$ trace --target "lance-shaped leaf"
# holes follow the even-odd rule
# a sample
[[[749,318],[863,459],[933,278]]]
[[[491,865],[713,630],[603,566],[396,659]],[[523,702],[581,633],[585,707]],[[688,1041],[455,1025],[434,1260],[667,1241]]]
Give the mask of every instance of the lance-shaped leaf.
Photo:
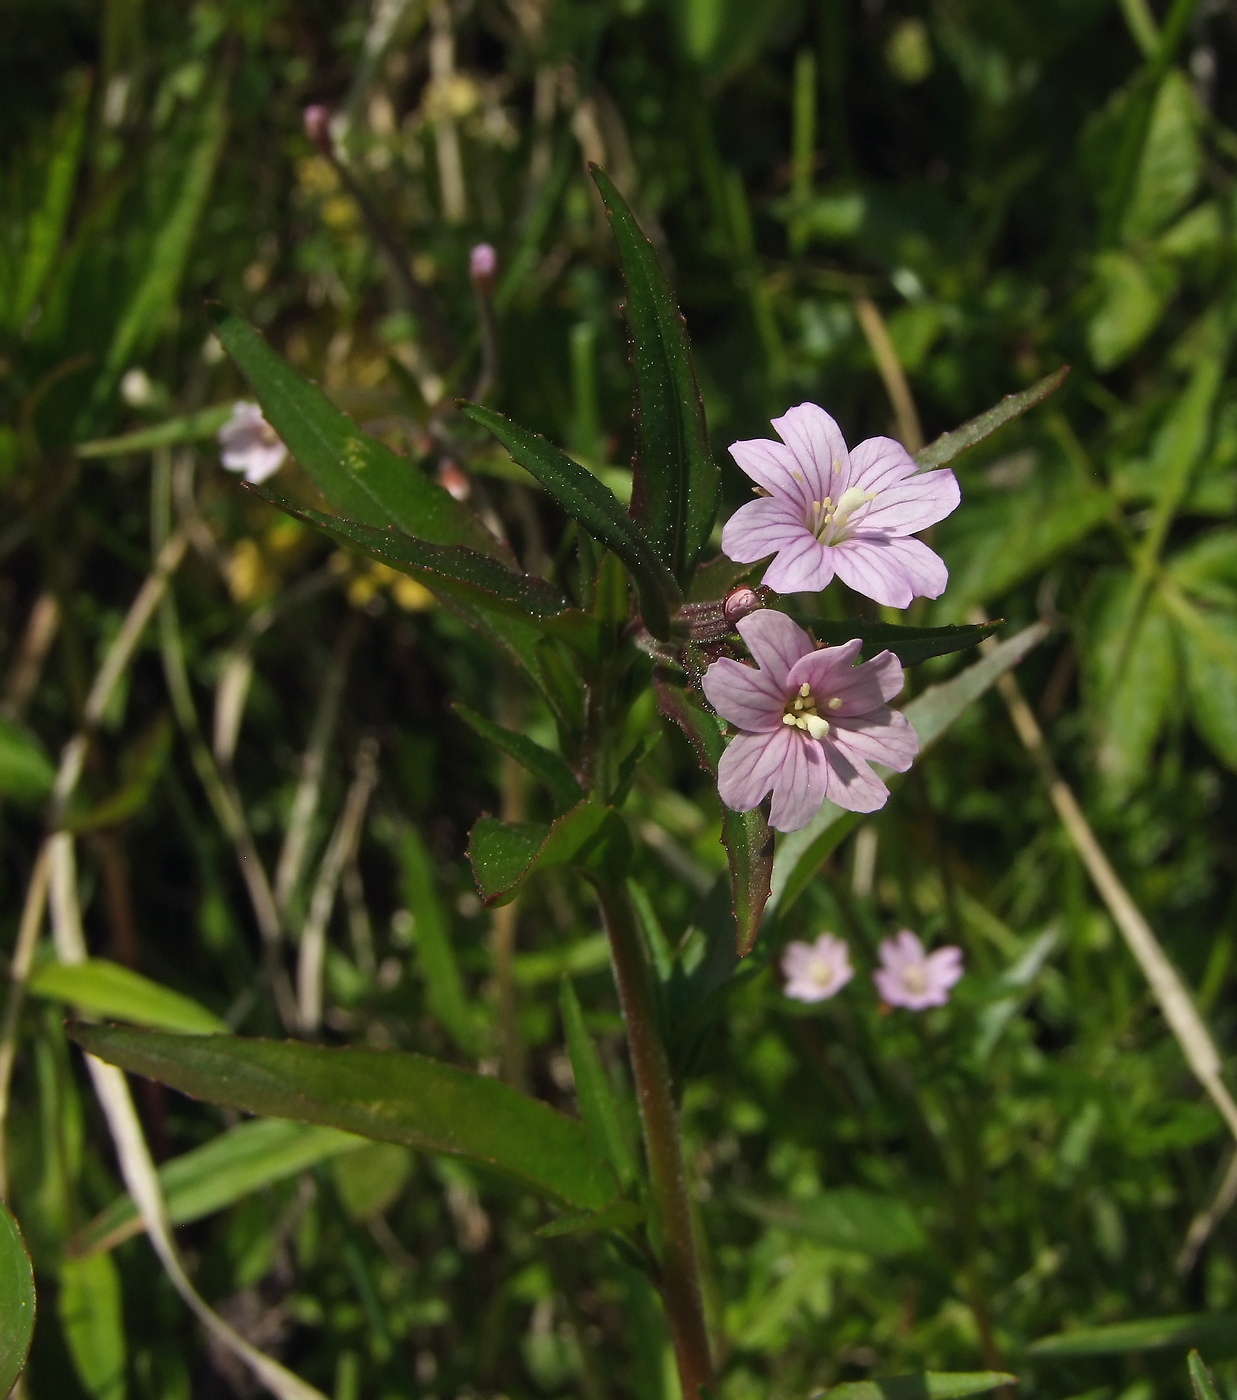
[[[16,1222],[4,1204],[0,1202],[0,1394],[7,1394],[15,1383],[25,1363],[32,1337],[35,1318],[35,1292],[32,1265]]]
[[[940,1373],[928,1372],[917,1374],[845,1383],[823,1392],[819,1400],[960,1400],[964,1397],[981,1394],[1016,1383],[1018,1378],[1010,1374],[994,1372],[960,1373]]]
[[[153,1031],[73,1024],[69,1035],[92,1055],[206,1101],[251,1113],[325,1125],[370,1138],[457,1157],[506,1173],[536,1191],[579,1209],[599,1210],[616,1195],[594,1160],[581,1124],[500,1082],[412,1053],[361,1048],[331,1049],[307,1044],[217,1036],[189,1037]]]
[[[251,490],[278,508],[421,583],[447,601],[515,617],[591,651],[598,630],[595,621],[572,606],[552,584],[538,576],[517,573],[498,559],[463,546],[433,543],[389,526],[383,529],[295,505],[265,487],[250,486]]]
[[[1006,424],[1043,401],[1060,387],[1070,372],[1070,366],[1063,366],[1023,391],[1004,397],[998,404],[953,431],[943,434],[916,454],[915,461],[924,469],[942,467],[994,433]]]
[[[618,251],[626,288],[625,310],[631,337],[631,355],[635,384],[635,416],[638,442],[634,468],[631,513],[680,580],[685,582],[709,538],[720,498],[720,476],[710,450],[703,406],[696,378],[685,324],[655,251],[640,229],[631,210],[606,173],[594,164],[590,170],[604,203]]]
[[[1197,1349],[1192,1349],[1187,1359],[1191,1382],[1196,1400],[1220,1400],[1220,1396],[1212,1376],[1205,1365]]]
[[[723,806],[722,839],[727,855],[736,927],[736,945],[739,956],[747,956],[756,941],[764,908],[770,895],[773,866],[773,836],[761,807],[741,814]],[[715,775],[726,743],[719,719],[699,705],[682,688],[665,679],[655,680],[659,710],[681,727],[704,770]]]
[[[279,1119],[256,1119],[242,1122],[208,1142],[160,1165],[158,1174],[171,1223],[188,1224],[230,1206],[254,1192],[332,1158],[368,1145],[365,1138],[327,1127]],[[105,1251],[142,1232],[143,1222],[131,1197],[126,1193],[116,1198],[72,1239],[70,1252],[82,1255]]]
[[[564,977],[561,987],[560,1007],[566,1043],[572,1068],[580,1114],[592,1147],[599,1160],[606,1162],[613,1171],[620,1186],[626,1191],[637,1181],[638,1173],[635,1152],[624,1131],[618,1102],[594,1044],[586,1029],[580,1004],[570,981]]]
[[[560,811],[566,811],[584,798],[584,792],[565,760],[526,736],[498,725],[457,702],[452,708],[475,732],[511,757],[547,787]]]
[[[538,869],[565,864],[612,879],[622,879],[630,856],[631,845],[626,823],[614,809],[586,799],[549,826],[542,823],[505,823],[486,814],[477,821],[470,834],[469,853],[478,889],[487,905],[501,905],[512,899],[525,879]]]
[[[423,540],[443,545],[463,545],[487,555],[502,556],[502,547],[473,513],[415,465],[365,433],[317,388],[297,375],[254,328],[225,308],[215,305],[210,312],[216,335],[251,384],[265,416],[293,456],[310,475],[333,508],[353,520],[381,528],[391,523]]]
[[[883,650],[891,651],[904,667],[917,665],[931,658],[971,648],[1002,626],[1002,619],[981,624],[950,625],[941,627],[922,627],[858,621],[822,621],[787,610],[794,620],[810,630],[823,645],[836,646],[856,638],[863,640],[862,657],[867,658]]]
[[[127,1021],[140,1025],[194,1034],[210,1034],[228,1031],[225,1022],[194,1000],[162,985],[123,965],[104,959],[88,959],[76,964],[48,963],[37,969],[30,978],[29,987],[33,994],[65,1002],[88,1014]]]
[[[462,413],[491,432],[516,462],[537,478],[563,509],[591,535],[613,551],[629,570],[637,586],[644,623],[655,636],[665,638],[669,632],[669,617],[682,600],[677,581],[650,542],[606,485],[544,438],[477,404],[461,403]]]
[[[903,709],[919,736],[921,755],[973,703],[1047,635],[1047,626],[1037,622],[996,647],[989,654],[947,682],[929,688]],[[814,876],[821,863],[859,822],[859,814],[844,810],[827,801],[806,828],[787,834],[779,843],[773,866],[770,912],[786,910]],[[885,781],[897,780],[877,767]]]
[[[1071,1330],[1041,1338],[1030,1345],[1028,1354],[1041,1359],[1108,1355],[1201,1345],[1223,1346],[1230,1351],[1237,1324],[1237,1313],[1220,1313],[1166,1316]]]
[[[739,1194],[733,1200],[740,1209],[770,1225],[784,1227],[796,1238],[814,1239],[830,1247],[883,1258],[915,1253],[927,1247],[928,1239],[912,1211],[899,1198],[851,1187],[842,1187],[822,1192],[802,1201],[791,1199],[777,1200]]]

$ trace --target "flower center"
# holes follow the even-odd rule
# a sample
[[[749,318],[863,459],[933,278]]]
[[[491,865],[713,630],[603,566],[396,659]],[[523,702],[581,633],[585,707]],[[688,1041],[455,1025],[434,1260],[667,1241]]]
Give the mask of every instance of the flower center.
[[[811,510],[805,524],[822,545],[840,543],[848,535],[848,527],[855,523],[850,519],[854,513],[876,497],[877,492],[865,492],[857,487],[849,487],[835,504],[827,495],[823,501],[813,501]]]
[[[919,995],[927,990],[928,981],[925,969],[918,965],[913,965],[903,969],[902,974],[903,985],[908,992],[914,995]]]
[[[830,730],[829,722],[818,712],[818,702],[808,683],[804,682],[799,689],[786,703],[783,715],[783,723],[806,732],[814,739],[822,740]],[[835,710],[841,707],[842,701],[838,696],[827,700],[825,708]]]

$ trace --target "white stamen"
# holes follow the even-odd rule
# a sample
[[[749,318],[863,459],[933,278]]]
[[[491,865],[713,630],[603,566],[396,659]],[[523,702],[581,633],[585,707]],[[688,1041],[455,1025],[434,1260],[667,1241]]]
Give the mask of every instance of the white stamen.
[[[817,740],[821,740],[828,734],[830,727],[829,722],[817,715],[811,714],[804,717],[804,726],[811,737]]]
[[[796,725],[797,721],[794,715],[788,712],[784,713],[782,718],[784,724],[792,726]]]
[[[841,707],[843,703],[842,698],[835,696],[828,701],[828,708],[835,711]]]
[[[809,697],[811,693],[810,684],[804,681],[799,688],[799,695],[805,698]]]

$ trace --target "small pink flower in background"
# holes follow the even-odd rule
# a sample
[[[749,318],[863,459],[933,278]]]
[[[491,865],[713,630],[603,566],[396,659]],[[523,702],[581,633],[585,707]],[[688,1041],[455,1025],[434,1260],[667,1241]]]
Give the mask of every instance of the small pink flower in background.
[[[443,486],[456,501],[466,501],[471,493],[471,484],[465,472],[452,460],[444,457],[440,462],[436,473],[439,484]]]
[[[324,153],[330,154],[332,147],[330,128],[331,115],[329,109],[321,104],[312,104],[303,109],[303,129],[308,139]]]
[[[944,1005],[949,999],[950,990],[963,975],[962,950],[955,946],[945,946],[927,954],[918,936],[905,928],[893,938],[882,941],[879,949],[882,966],[873,975],[881,996],[888,1005],[915,1010]]]
[[[848,946],[840,939],[829,933],[823,933],[812,943],[797,941],[788,944],[781,959],[781,967],[786,979],[784,993],[789,998],[807,1003],[815,1003],[829,999],[842,989],[853,977],[854,971],[850,964]]]
[[[287,448],[264,417],[257,403],[239,401],[234,405],[231,416],[218,432],[222,465],[229,470],[243,473],[248,482],[260,484],[278,470],[287,457]]]
[[[719,794],[724,804],[737,812],[754,809],[772,789],[771,826],[785,832],[805,826],[827,798],[845,809],[867,812],[881,808],[888,797],[888,789],[868,764],[878,762],[897,771],[906,771],[918,750],[918,737],[907,719],[886,703],[903,689],[903,672],[895,656],[886,651],[858,667],[853,664],[862,644],[857,639],[837,647],[816,648],[808,634],[780,611],[762,610],[739,620],[736,627],[760,669],[724,657],[710,664],[702,680],[705,695],[717,713],[742,731],[728,745],[718,769]]]
[[[920,471],[903,446],[885,437],[867,439],[849,452],[839,427],[829,414],[814,404],[803,403],[771,423],[784,441],[752,440],[731,444],[731,456],[762,491],[761,498],[742,506],[725,525],[721,548],[735,562],[753,563],[775,553],[762,581],[780,593],[821,591],[836,574],[847,586],[881,604],[905,608],[915,596],[939,597],[949,578],[944,563],[926,544],[909,537],[944,518],[959,504],[958,480],[950,470]]]
[[[487,243],[475,245],[471,250],[469,264],[471,279],[481,290],[487,292],[491,290],[497,273],[498,263],[498,255],[493,246]]]

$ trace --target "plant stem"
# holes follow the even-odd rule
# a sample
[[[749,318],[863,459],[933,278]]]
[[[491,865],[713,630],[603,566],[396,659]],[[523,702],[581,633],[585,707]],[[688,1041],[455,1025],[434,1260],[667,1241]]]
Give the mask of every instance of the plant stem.
[[[597,890],[610,943],[614,972],[627,1033],[649,1168],[651,1190],[661,1237],[661,1292],[672,1337],[684,1400],[698,1400],[702,1387],[713,1386],[713,1371],[703,1310],[698,1261],[668,1060],[657,1023],[650,970],[628,895],[623,887],[598,881]]]

